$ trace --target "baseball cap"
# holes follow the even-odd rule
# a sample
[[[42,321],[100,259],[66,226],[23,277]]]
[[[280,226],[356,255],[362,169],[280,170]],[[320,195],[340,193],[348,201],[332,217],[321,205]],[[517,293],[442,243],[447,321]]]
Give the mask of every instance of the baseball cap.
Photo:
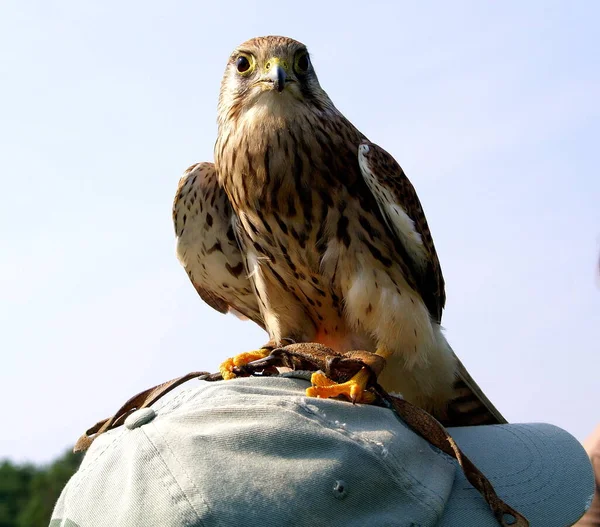
[[[80,467],[63,490],[53,513],[50,527],[141,526],[347,526],[426,527],[431,526],[494,527],[498,524],[486,502],[465,478],[456,462],[409,429],[389,408],[305,397],[307,381],[293,376],[243,378],[219,382],[202,381],[179,389],[148,408],[139,409],[127,417],[124,425],[100,435],[91,446]],[[531,526],[556,527],[571,525],[582,516],[593,498],[594,482],[591,464],[581,445],[568,432],[550,424],[510,424],[447,429],[459,446],[491,482],[500,497],[529,520]]]

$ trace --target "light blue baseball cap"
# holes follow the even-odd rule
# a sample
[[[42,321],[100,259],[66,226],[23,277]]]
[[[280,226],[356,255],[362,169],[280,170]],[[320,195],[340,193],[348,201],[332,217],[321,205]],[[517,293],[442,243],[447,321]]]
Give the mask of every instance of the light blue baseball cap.
[[[339,400],[307,398],[304,392],[309,383],[296,377],[245,378],[213,383],[200,381],[128,416],[124,425],[97,437],[78,470],[62,492],[52,516],[51,527],[142,526],[307,526],[380,526],[425,527],[430,526],[497,527],[497,522],[483,498],[466,480],[457,463],[409,429],[391,410],[377,406],[353,405]],[[588,508],[595,488],[591,465],[581,445],[569,433],[549,424],[512,424],[448,429],[460,447],[489,479],[499,496],[528,519],[532,527],[562,527],[574,524]]]

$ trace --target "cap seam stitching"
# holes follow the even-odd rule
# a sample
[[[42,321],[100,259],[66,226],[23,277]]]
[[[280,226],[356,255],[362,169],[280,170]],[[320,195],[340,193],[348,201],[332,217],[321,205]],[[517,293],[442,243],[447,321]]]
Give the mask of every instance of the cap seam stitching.
[[[160,458],[166,469],[177,485],[189,506],[191,507],[197,520],[201,525],[205,525],[205,523],[200,516],[199,512],[198,512],[185,491],[181,486],[174,474],[169,469],[167,462],[154,442],[148,435],[146,431],[143,432],[155,451]],[[213,512],[200,491],[196,486],[194,482],[177,457],[171,447],[168,441],[163,439],[164,444],[171,454],[172,458],[177,462],[178,466],[191,484],[194,489],[198,491],[198,495],[206,507],[210,514],[214,516]],[[156,426],[152,424],[155,431],[158,436],[162,437]]]

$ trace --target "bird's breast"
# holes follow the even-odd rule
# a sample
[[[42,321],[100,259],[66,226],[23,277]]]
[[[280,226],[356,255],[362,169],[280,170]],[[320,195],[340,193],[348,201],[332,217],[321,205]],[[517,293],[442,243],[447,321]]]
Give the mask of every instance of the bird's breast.
[[[287,302],[301,304],[314,322],[316,333],[325,337],[344,332],[344,294],[351,289],[356,278],[377,269],[390,270],[393,257],[377,207],[360,173],[356,152],[362,137],[348,133],[334,133],[321,123],[294,123],[287,127],[271,126],[240,127],[222,130],[216,145],[215,156],[219,180],[229,197],[238,220],[240,235],[246,254],[252,253],[268,288],[285,297]]]

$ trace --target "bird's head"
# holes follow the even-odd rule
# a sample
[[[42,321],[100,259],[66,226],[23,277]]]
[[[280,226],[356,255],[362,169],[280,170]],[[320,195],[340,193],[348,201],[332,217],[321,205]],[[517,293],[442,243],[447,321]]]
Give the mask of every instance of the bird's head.
[[[288,37],[268,36],[254,38],[245,42],[236,48],[229,58],[222,82],[219,103],[219,123],[233,119],[250,110],[282,116],[292,117],[297,110],[306,109],[306,104],[322,110],[333,106],[327,95],[320,86],[305,45]]]

